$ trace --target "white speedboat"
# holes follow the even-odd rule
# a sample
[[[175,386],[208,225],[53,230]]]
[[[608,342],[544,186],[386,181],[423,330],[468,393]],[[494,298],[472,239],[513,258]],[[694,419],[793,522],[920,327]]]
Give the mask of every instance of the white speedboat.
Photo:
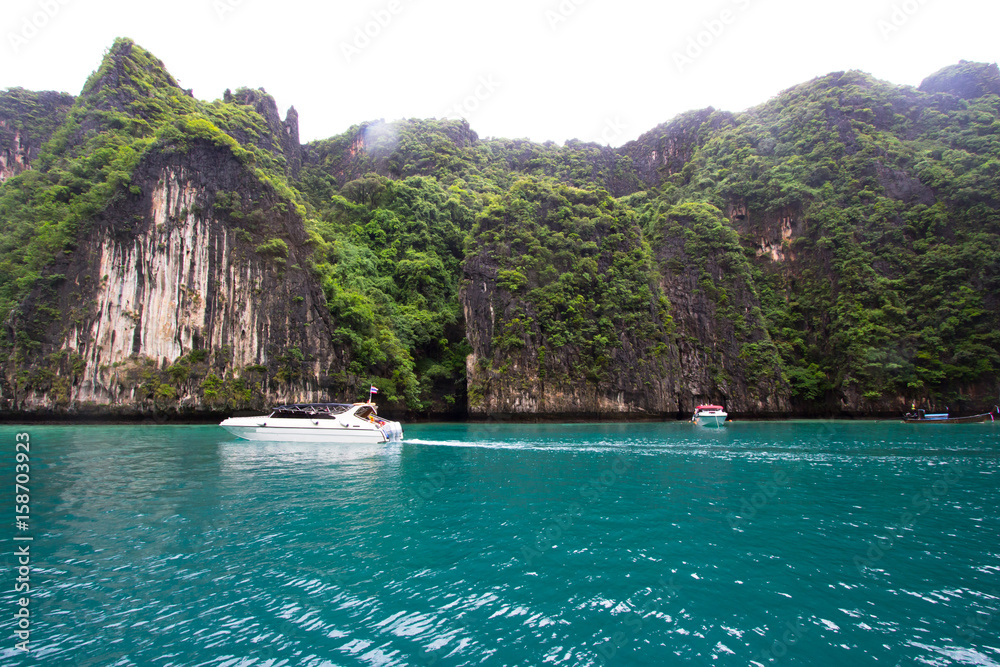
[[[402,428],[399,422],[386,420],[377,416],[375,404],[370,403],[350,404],[301,404],[278,406],[268,416],[235,417],[224,420],[220,425],[234,435],[247,440],[314,442],[321,442],[337,444],[376,443],[402,439]]]
[[[728,416],[723,407],[718,405],[697,405],[691,421],[702,426],[723,426]]]

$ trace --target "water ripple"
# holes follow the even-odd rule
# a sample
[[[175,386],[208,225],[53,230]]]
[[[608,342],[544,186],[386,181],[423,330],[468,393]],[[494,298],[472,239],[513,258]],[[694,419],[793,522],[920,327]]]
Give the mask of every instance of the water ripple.
[[[739,424],[712,431],[685,424],[415,425],[404,442],[342,449],[290,443],[239,443],[215,427],[102,427],[33,429],[43,464],[33,496],[32,642],[37,651],[28,657],[0,646],[0,662],[5,664],[144,665],[427,665],[766,664],[781,652],[788,664],[835,665],[860,662],[996,665],[1000,657],[1000,528],[993,481],[1000,468],[997,428],[925,433],[891,423],[782,422]],[[7,588],[0,599],[12,610],[15,595]],[[9,616],[0,626],[13,637]]]

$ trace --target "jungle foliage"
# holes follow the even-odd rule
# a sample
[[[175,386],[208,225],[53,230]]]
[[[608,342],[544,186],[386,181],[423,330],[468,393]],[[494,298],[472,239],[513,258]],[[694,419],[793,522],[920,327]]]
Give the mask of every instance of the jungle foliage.
[[[186,153],[196,142],[227,151],[300,215],[310,236],[310,270],[322,286],[335,327],[334,344],[348,352],[349,366],[333,379],[346,392],[375,382],[389,399],[416,411],[443,410],[463,400],[467,327],[459,298],[464,267],[474,256],[494,262],[505,305],[493,328],[494,367],[531,348],[544,374],[563,350],[565,379],[601,380],[627,336],[661,352],[679,334],[661,284],[686,267],[700,275],[697,283],[738,336],[749,378],[788,382],[799,405],[864,404],[895,398],[953,401],[975,390],[994,392],[1000,361],[1000,117],[996,67],[968,63],[937,73],[923,91],[889,84],[858,72],[835,73],[796,87],[745,113],[706,112],[686,115],[683,135],[665,125],[619,149],[574,140],[562,145],[503,139],[480,140],[464,120],[409,120],[361,124],[336,137],[302,146],[300,171],[289,175],[281,141],[253,104],[265,93],[243,90],[212,102],[201,102],[179,87],[157,59],[128,40],[118,40],[74,102],[57,114],[42,107],[39,95],[15,88],[0,94],[0,114],[16,117],[26,131],[48,138],[32,168],[0,185],[0,319],[22,309],[29,292],[54,280],[59,259],[71,256],[82,233],[119,199],[142,191],[132,179],[138,165],[153,153]],[[254,246],[260,255],[282,266],[290,251],[283,239],[259,239]],[[676,169],[650,149],[653,144],[677,146]],[[684,253],[657,261],[658,249],[677,241]],[[750,316],[731,307],[737,289],[743,302],[759,304]]]
[[[772,339],[778,344],[785,370],[799,398],[809,400],[852,391],[871,401],[890,396],[957,401],[977,383],[993,384],[1000,364],[1000,313],[997,296],[1000,285],[1000,151],[1000,98],[991,94],[967,101],[948,95],[925,95],[853,72],[830,75],[798,87],[745,114],[732,117],[702,145],[684,171],[671,177],[663,187],[675,199],[701,199],[724,209],[735,202],[750,212],[747,220],[736,223],[747,247],[780,219],[796,219],[796,233],[783,241],[786,260],[780,263],[758,258],[753,265]]]
[[[522,177],[501,197],[494,197],[479,217],[468,245],[469,256],[487,250],[490,259],[497,263],[497,286],[511,297],[506,308],[496,315],[493,340],[494,364],[501,367],[509,356],[527,347],[538,356],[539,373],[557,382],[602,381],[615,363],[614,352],[621,349],[627,338],[645,348],[665,344],[669,331],[669,307],[659,290],[657,273],[648,244],[644,240],[633,210],[600,188],[580,189],[548,177]]]

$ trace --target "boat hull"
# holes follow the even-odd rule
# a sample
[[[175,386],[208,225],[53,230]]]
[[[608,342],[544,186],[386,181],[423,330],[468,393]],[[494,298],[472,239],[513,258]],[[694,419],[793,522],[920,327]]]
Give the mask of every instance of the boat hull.
[[[691,421],[699,426],[718,427],[724,426],[728,416],[723,406],[714,404],[703,404],[695,406],[695,411]]]
[[[992,418],[991,413],[985,413],[983,414],[964,417],[946,418],[928,418],[918,419],[904,418],[904,423],[923,424],[947,424],[970,423],[982,423]]]
[[[723,414],[721,415],[698,415],[695,419],[696,424],[700,426],[715,427],[720,427],[725,425],[727,415]]]
[[[312,442],[336,444],[364,444],[381,443],[402,437],[401,429],[395,422],[390,422],[383,428],[372,427],[342,426],[335,420],[272,419],[257,417],[253,418],[229,418],[219,425],[237,437],[248,440],[261,441]]]

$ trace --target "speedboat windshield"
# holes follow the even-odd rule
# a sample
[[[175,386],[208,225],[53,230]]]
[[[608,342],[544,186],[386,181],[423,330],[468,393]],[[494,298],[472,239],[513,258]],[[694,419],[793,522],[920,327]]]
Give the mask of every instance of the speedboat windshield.
[[[376,417],[376,412],[372,407],[367,405],[363,405],[355,412],[355,416],[361,419],[367,419],[370,417]]]
[[[284,418],[333,418],[338,415],[342,414],[354,406],[350,404],[296,404],[290,405],[277,406],[273,409],[272,416]]]

